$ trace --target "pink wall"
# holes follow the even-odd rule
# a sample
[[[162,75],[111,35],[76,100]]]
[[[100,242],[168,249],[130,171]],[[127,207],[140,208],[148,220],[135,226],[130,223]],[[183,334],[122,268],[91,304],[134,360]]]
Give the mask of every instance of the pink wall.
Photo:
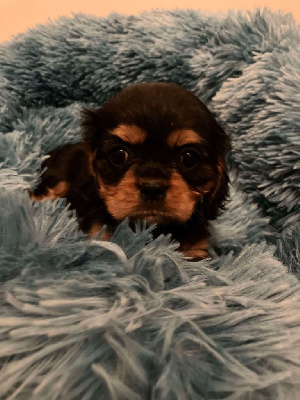
[[[173,8],[188,8],[208,10],[226,10],[229,8],[236,9],[240,8],[245,9],[252,9],[255,7],[268,7],[274,10],[282,10],[286,12],[292,12],[297,20],[300,21],[300,0],[294,0],[211,0],[207,2],[203,2],[196,0],[149,0],[142,2],[139,0],[111,0],[107,1],[103,0],[0,0],[0,42],[7,40],[14,34],[21,32],[38,23],[44,23],[49,18],[53,19],[60,15],[71,15],[72,12],[82,12],[101,16],[105,16],[114,11],[129,14],[135,14],[141,11],[156,8],[172,9]]]

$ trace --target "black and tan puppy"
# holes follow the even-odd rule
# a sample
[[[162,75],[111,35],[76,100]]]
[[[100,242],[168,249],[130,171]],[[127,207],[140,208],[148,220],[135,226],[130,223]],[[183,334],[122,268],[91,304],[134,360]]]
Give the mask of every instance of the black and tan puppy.
[[[228,179],[224,158],[229,145],[228,137],[202,102],[191,93],[174,84],[150,83],[133,85],[125,89],[99,109],[83,111],[83,143],[67,145],[52,152],[42,167],[47,167],[41,182],[32,195],[37,199],[66,197],[76,211],[81,228],[92,235],[97,234],[104,224],[108,227],[102,239],[109,239],[117,225],[127,217],[133,225],[138,219],[157,226],[155,234],[170,233],[174,239],[180,243],[180,249],[187,256],[198,259],[207,257],[208,221],[216,218],[219,212],[224,206],[228,191]]]

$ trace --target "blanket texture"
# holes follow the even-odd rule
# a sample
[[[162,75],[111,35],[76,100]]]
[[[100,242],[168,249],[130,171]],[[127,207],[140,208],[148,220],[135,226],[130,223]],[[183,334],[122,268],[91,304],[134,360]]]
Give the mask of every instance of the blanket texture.
[[[235,13],[207,15],[187,10],[147,12],[137,16],[112,15],[105,19],[83,15],[60,19],[37,27],[0,46],[0,364],[0,399],[70,400],[74,399],[157,400],[216,399],[245,400],[296,400],[300,398],[300,259],[299,194],[300,172],[300,28],[290,15],[258,10],[247,14]],[[172,81],[192,91],[208,105],[232,138],[233,149],[228,160],[232,181],[230,202],[227,211],[211,225],[213,261],[190,262],[176,251],[177,245],[167,237],[152,238],[151,231],[141,224],[132,232],[126,221],[119,226],[111,241],[89,240],[79,231],[75,216],[64,200],[31,202],[26,191],[37,184],[42,161],[49,151],[63,144],[81,140],[78,125],[79,112],[82,105],[100,105],[129,83],[149,81]]]

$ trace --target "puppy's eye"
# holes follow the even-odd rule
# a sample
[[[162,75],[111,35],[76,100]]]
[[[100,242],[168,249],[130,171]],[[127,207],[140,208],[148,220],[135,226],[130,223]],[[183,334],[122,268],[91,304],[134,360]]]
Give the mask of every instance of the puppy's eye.
[[[200,161],[200,157],[198,153],[192,150],[184,150],[181,152],[180,161],[181,163],[185,168],[190,169],[195,168],[198,164]]]
[[[121,148],[115,148],[117,149],[113,149],[109,154],[108,158],[112,165],[119,166],[125,165],[128,159],[128,153],[125,149]]]

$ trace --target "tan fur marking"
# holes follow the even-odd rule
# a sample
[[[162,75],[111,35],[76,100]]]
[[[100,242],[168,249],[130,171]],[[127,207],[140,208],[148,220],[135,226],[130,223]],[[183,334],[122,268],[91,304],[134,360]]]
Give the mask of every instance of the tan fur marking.
[[[208,244],[207,239],[204,239],[200,241],[191,245],[189,244],[185,244],[181,246],[180,247],[180,251],[182,251],[186,257],[190,257],[196,259],[203,259],[209,257],[208,248]]]
[[[143,143],[146,138],[146,132],[142,129],[135,125],[120,125],[110,133],[118,137],[124,141],[129,143],[133,145]]]
[[[169,136],[167,140],[167,143],[169,147],[178,147],[183,146],[189,144],[197,143],[201,143],[204,141],[203,140],[195,131],[187,129],[178,129],[180,130],[173,131]]]
[[[100,195],[104,200],[110,214],[116,219],[121,220],[127,217],[134,216],[137,211],[142,211],[142,204],[140,198],[139,192],[136,185],[136,179],[132,170],[128,170],[125,175],[118,185],[105,185],[98,176],[100,188]],[[165,202],[165,207],[160,211],[165,212],[166,216],[170,216],[174,219],[184,222],[191,217],[196,203],[201,195],[191,190],[188,185],[178,173],[174,172],[171,177],[170,183],[170,187],[167,192]]]
[[[166,198],[166,207],[174,217],[178,220],[183,222],[190,218],[194,209],[196,203],[199,199],[200,195],[190,189],[188,185],[183,179],[179,173],[173,172],[171,177],[170,184],[170,188],[167,193]]]
[[[48,188],[47,192],[45,195],[39,196],[34,196],[32,193],[30,196],[31,199],[35,199],[36,201],[40,201],[44,199],[49,199],[54,200],[58,198],[65,198],[69,189],[70,185],[69,183],[65,181],[60,181],[56,186],[52,188]]]
[[[111,215],[116,219],[121,220],[131,215],[140,204],[139,192],[136,186],[136,179],[132,170],[128,170],[119,184],[115,185],[106,185],[102,182],[100,178],[98,177],[100,188],[100,195],[104,200],[106,204],[108,210]]]

